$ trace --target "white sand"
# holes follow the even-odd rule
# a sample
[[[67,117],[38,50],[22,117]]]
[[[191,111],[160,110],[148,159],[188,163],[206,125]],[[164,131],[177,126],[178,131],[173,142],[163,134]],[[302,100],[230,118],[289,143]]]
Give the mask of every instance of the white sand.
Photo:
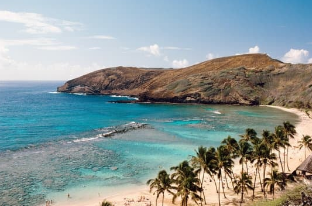
[[[105,194],[100,188],[94,189],[91,192],[88,188],[77,191],[70,191],[72,198],[67,198],[67,193],[64,191],[63,198],[54,201],[53,205],[60,206],[98,206],[103,199],[106,199],[117,206],[146,206],[150,204],[155,205],[155,195],[149,193],[149,189],[147,185],[142,187],[134,187],[114,195],[112,195],[113,189],[109,193]],[[302,137],[302,135],[308,135],[312,136],[312,119],[308,117],[306,113],[294,108],[290,109],[276,106],[266,106],[278,109],[298,115],[300,121],[296,126],[297,134],[294,139],[290,139],[290,143],[293,147],[289,149],[289,163],[290,171],[293,171],[304,159],[304,149],[300,150],[294,146],[298,146],[298,142]],[[215,187],[213,182],[209,182],[209,178],[207,177],[204,184],[204,189],[207,205],[218,205],[218,195],[216,192]],[[230,203],[236,200],[240,200],[240,195],[236,195],[231,189],[225,189],[225,191],[227,198],[223,198],[223,194],[221,192],[221,199],[222,205],[233,205]],[[165,204],[163,205],[170,206],[174,205],[171,202],[172,196],[168,194],[165,194]],[[239,174],[241,169],[241,166],[236,159],[234,170],[234,173]],[[251,190],[246,196],[246,200],[250,199],[252,192]],[[161,196],[158,200],[158,205],[161,205]],[[255,170],[250,166],[249,173]],[[257,196],[261,197],[261,193],[257,192]],[[177,200],[176,205],[179,205],[179,200]],[[288,172],[287,167],[285,172]],[[308,157],[309,152],[307,152]]]

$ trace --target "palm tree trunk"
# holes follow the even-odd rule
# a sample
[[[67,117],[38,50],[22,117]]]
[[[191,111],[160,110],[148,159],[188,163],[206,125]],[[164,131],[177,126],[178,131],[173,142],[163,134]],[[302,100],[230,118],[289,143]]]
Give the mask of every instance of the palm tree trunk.
[[[202,189],[201,193],[203,193],[203,195],[204,203],[207,204],[206,201],[203,187],[204,177],[205,172],[206,171],[202,170],[203,172],[201,184],[201,189]],[[202,199],[201,201],[201,206],[202,204]],[[200,196],[201,198],[201,195]]]
[[[228,181],[227,178],[227,174],[225,172],[225,177],[227,188],[229,189]]]
[[[224,197],[225,198],[227,198],[224,191],[224,185],[223,181],[222,174],[221,175],[222,186]]]
[[[185,206],[187,206],[188,202],[188,194],[186,197]]]
[[[264,164],[263,173],[263,184],[264,184],[265,176],[266,166],[266,164]],[[264,185],[263,186],[262,189],[263,187],[264,199],[266,197],[266,193],[265,190]]]
[[[244,163],[242,161],[242,169],[241,176],[242,174],[241,181],[241,203],[243,203],[243,187],[244,189],[243,184],[243,171],[244,171],[243,167]]]
[[[248,164],[247,159],[245,163],[246,167],[246,171],[248,175]]]
[[[221,190],[220,185],[221,182],[219,177],[219,187],[218,194],[219,206],[221,206],[220,197],[220,190],[221,192],[220,188]]]
[[[282,171],[284,174],[284,171],[282,161],[280,154],[280,151],[278,151],[280,162]]]
[[[212,176],[211,174],[211,178],[213,179],[215,186],[217,194],[218,193],[218,189],[216,181],[213,174]]]
[[[254,182],[253,193],[252,198],[252,202],[254,200],[255,196],[254,194],[255,192],[256,179],[257,177],[258,166],[257,164],[256,168]]]
[[[162,205],[163,206],[164,202],[164,192],[163,192]]]
[[[286,171],[286,147],[284,147],[284,171]]]
[[[289,156],[288,155],[289,151],[289,147],[287,147],[287,155],[286,153],[287,157],[286,159],[287,161],[287,165],[288,171],[290,171],[289,164],[288,165],[289,160]]]

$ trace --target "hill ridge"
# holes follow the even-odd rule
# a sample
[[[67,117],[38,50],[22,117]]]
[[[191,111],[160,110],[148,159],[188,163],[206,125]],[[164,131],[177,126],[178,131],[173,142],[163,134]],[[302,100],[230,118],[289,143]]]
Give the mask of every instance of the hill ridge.
[[[243,54],[234,56],[222,57],[202,62],[185,68],[177,69],[168,69],[125,67],[116,67],[99,70],[82,76],[67,82],[62,86],[57,88],[59,92],[97,94],[111,94],[135,96],[142,102],[198,103],[221,104],[238,104],[249,105],[270,104],[282,106],[287,106],[311,108],[312,104],[312,64],[294,64],[284,63],[278,60],[273,59],[266,54]]]

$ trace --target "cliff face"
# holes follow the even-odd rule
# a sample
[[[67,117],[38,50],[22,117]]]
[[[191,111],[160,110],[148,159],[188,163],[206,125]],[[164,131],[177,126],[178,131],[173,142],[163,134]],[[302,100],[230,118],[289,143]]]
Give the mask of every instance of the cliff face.
[[[208,61],[182,69],[147,69],[124,67],[110,68],[97,71],[69,81],[57,89],[61,92],[97,94],[114,94],[135,96],[139,97],[139,101],[164,102],[189,103],[213,103],[236,104],[252,105],[265,104],[271,104],[283,106],[287,106],[312,108],[312,65],[296,64],[288,64],[275,60],[264,54],[247,54],[243,55],[220,58]]]

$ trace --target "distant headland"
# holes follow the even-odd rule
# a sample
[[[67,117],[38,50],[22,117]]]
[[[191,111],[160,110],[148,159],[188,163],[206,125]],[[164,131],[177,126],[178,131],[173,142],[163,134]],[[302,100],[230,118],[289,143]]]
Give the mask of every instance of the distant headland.
[[[82,93],[98,95],[125,95],[137,97],[139,102],[154,102],[187,103],[222,104],[257,105],[272,105],[301,108],[312,108],[312,64],[296,64],[284,63],[278,60],[270,58],[267,54],[245,54],[241,55],[218,58],[200,63],[186,68],[178,69],[143,68],[129,67],[123,67],[107,68],[90,73],[69,81],[57,88],[57,92],[76,93]]]

